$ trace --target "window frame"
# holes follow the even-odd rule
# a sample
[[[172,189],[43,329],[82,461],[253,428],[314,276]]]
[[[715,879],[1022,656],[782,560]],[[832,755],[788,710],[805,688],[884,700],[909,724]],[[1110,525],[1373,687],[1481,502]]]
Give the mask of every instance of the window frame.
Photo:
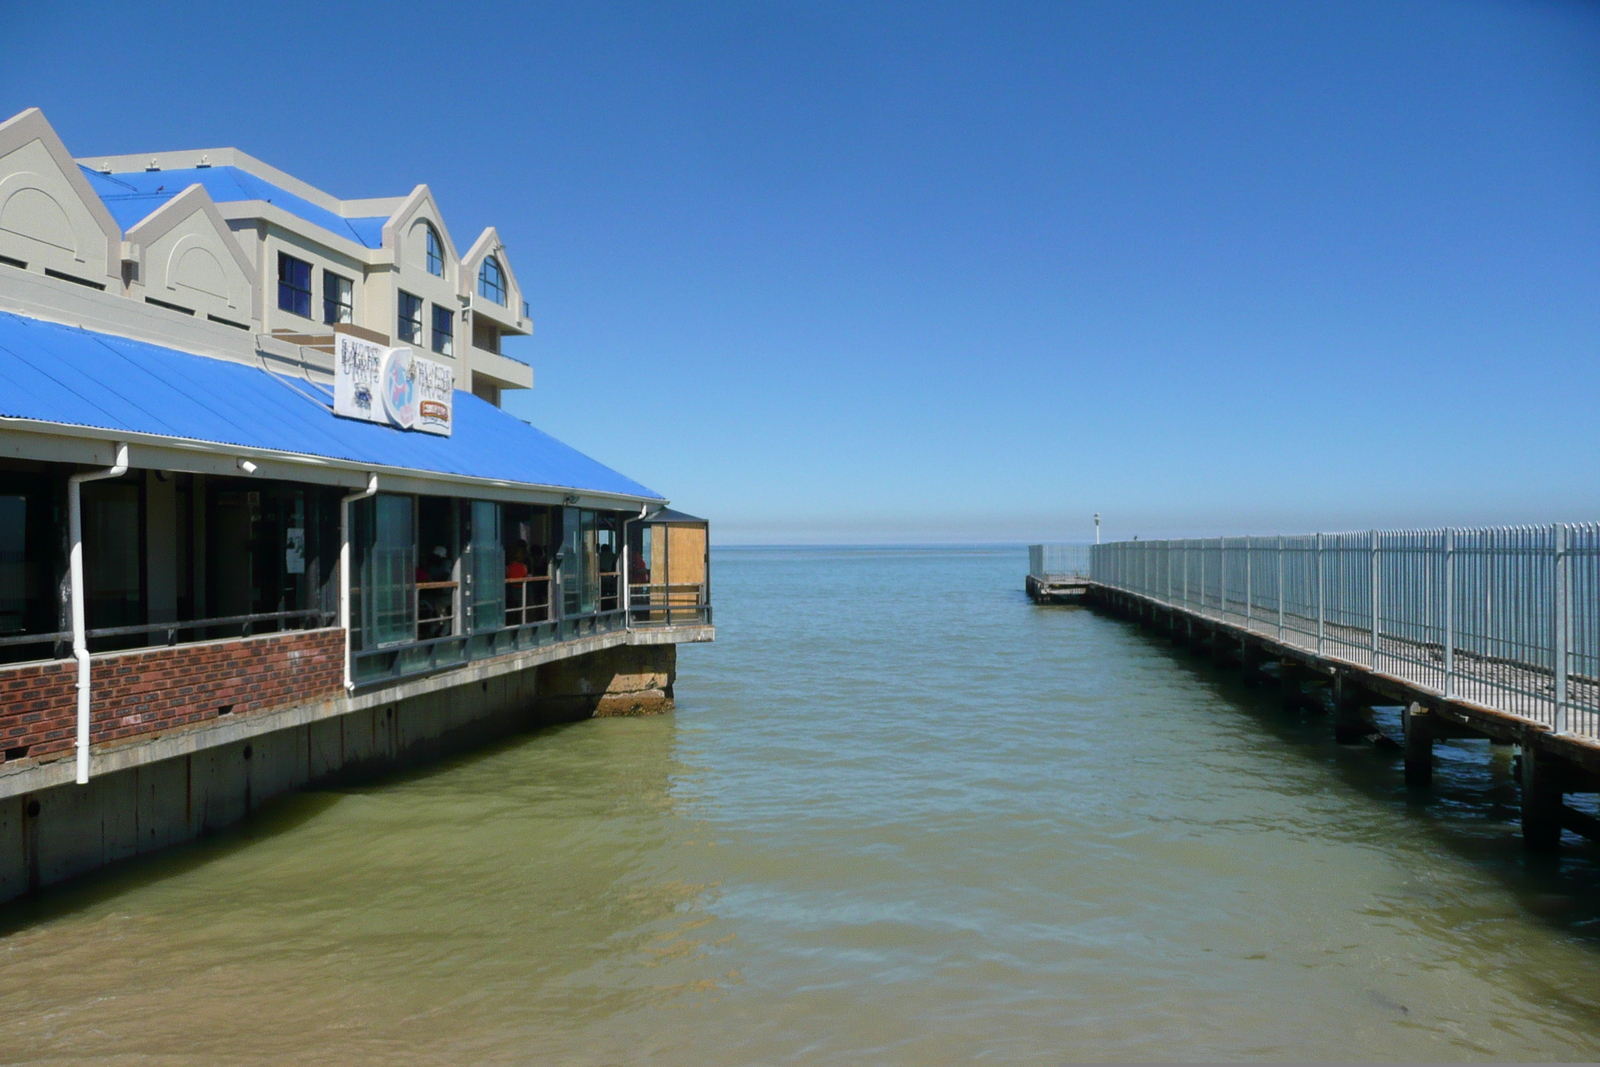
[[[423,345],[423,317],[422,312],[425,302],[421,297],[403,290],[397,290],[397,325],[396,338],[408,344]],[[406,314],[409,305],[415,312],[415,318],[408,318]]]
[[[497,257],[491,254],[485,257],[478,272],[478,294],[502,307],[507,306],[509,291],[503,266],[498,261]],[[489,276],[490,268],[493,267],[494,277],[492,284]]]
[[[311,263],[291,255],[284,251],[278,251],[278,309],[308,319],[312,319],[313,299],[312,285],[313,277],[313,267]],[[289,269],[292,264],[305,269],[304,289],[296,285]],[[294,295],[298,295],[304,301],[304,309],[295,306]]]
[[[455,317],[454,313],[450,308],[434,303],[432,309],[430,338],[432,351],[438,354],[454,357],[453,343],[454,333],[453,328]],[[441,321],[445,327],[441,332]]]
[[[353,280],[330,270],[323,269],[323,321],[326,326],[341,323],[348,324],[353,323]],[[346,298],[342,302],[330,297],[329,289],[330,283]],[[344,318],[333,317],[334,308],[342,310]]]
[[[436,229],[430,223],[425,223],[425,266],[428,273],[433,276],[442,278],[444,274],[444,252],[442,241]]]

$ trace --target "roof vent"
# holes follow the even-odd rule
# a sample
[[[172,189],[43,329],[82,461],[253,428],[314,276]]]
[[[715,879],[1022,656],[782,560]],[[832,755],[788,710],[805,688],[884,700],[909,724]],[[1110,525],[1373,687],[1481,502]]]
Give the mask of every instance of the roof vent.
[[[145,169],[149,172],[158,171],[161,169],[156,158],[152,158],[149,164]]]
[[[196,165],[197,168],[208,168],[212,166],[209,160],[209,156],[203,154]]]
[[[103,174],[112,174],[112,168],[110,162],[108,161],[102,163],[98,171]]]

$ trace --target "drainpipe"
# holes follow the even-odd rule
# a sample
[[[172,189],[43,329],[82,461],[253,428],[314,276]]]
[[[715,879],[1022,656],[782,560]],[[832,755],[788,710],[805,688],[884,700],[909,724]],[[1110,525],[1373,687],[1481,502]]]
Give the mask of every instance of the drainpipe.
[[[644,518],[649,509],[649,503],[642,503],[639,515],[623,521],[621,525],[621,573],[619,579],[622,587],[620,591],[620,603],[624,611],[624,627],[631,629],[632,620],[631,613],[631,584],[628,533],[629,524]]]
[[[108,469],[74,474],[68,480],[69,532],[70,545],[69,564],[70,604],[74,655],[77,665],[76,697],[77,701],[76,780],[81,786],[89,781],[91,681],[91,661],[86,640],[84,573],[82,544],[81,485],[86,482],[119,477],[128,471],[129,444],[116,442],[114,465]]]
[[[347,692],[354,690],[350,609],[351,589],[350,513],[350,505],[354,502],[374,496],[378,490],[378,474],[369,472],[367,488],[363,491],[346,495],[341,500],[340,597],[340,624],[345,629],[344,686]]]

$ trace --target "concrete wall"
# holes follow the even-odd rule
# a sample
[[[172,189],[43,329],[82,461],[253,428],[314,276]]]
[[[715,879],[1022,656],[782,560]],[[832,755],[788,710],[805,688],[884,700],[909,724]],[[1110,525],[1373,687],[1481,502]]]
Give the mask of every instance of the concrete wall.
[[[598,715],[643,714],[670,709],[677,647],[667,644],[638,647],[625,645],[446,688],[103,775],[84,786],[68,784],[0,799],[0,901],[8,900],[113,863],[186,841],[243,819],[271,798],[307,786],[374,775],[426,762],[546,723]]]

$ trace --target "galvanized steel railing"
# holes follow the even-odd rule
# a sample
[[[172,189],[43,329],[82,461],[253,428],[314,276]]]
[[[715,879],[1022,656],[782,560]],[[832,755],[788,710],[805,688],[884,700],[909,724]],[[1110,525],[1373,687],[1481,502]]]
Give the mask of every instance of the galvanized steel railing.
[[[1093,581],[1206,616],[1223,619],[1331,657],[1395,675],[1447,698],[1467,700],[1544,724],[1557,731],[1600,737],[1600,524],[1123,542],[1093,546]]]
[[[1089,577],[1091,567],[1090,544],[1037,544],[1029,546],[1029,574],[1039,579],[1055,576],[1066,577]]]

